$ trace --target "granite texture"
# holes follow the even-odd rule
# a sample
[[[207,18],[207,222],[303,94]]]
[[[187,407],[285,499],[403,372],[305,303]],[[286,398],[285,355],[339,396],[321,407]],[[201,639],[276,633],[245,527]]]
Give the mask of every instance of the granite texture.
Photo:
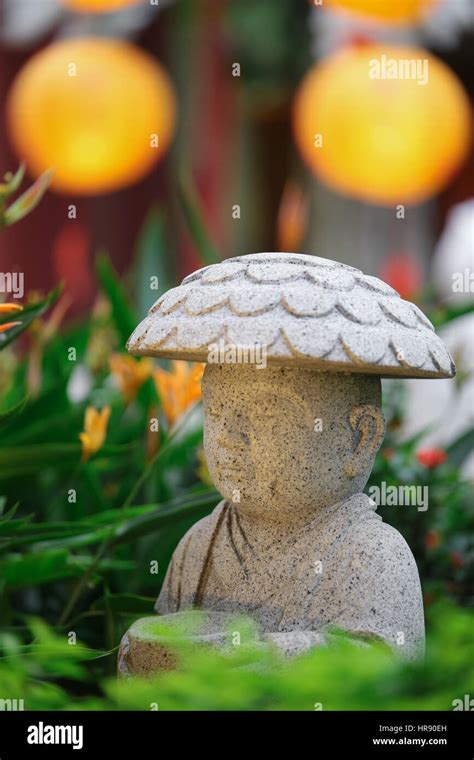
[[[298,654],[310,647],[324,645],[331,625],[363,640],[383,640],[400,656],[411,660],[422,653],[424,637],[423,605],[417,567],[410,550],[399,532],[382,522],[369,498],[362,493],[384,434],[379,377],[270,366],[263,372],[251,366],[207,365],[203,379],[205,454],[213,481],[224,499],[210,515],[192,526],[175,550],[155,611],[171,618],[177,613],[196,608],[221,617],[222,631],[202,632],[195,641],[221,647],[226,641],[223,621],[242,614],[252,616],[265,638],[286,655]],[[138,635],[133,625],[122,641],[119,670],[124,675],[172,667],[174,662],[163,643]]]
[[[211,515],[194,525],[177,547],[155,609],[161,615],[195,607],[210,611],[252,615],[265,634],[282,634],[275,639],[285,651],[293,648],[293,636],[321,634],[332,624],[356,636],[382,638],[402,656],[413,657],[423,650],[423,608],[418,572],[410,549],[397,531],[382,522],[369,498],[362,493],[384,434],[379,378],[369,376],[322,373],[314,370],[269,367],[264,373],[252,367],[208,365],[202,382],[205,419],[204,446],[210,473],[224,499]],[[322,429],[315,430],[314,420],[322,420]]]
[[[221,340],[230,345],[264,345],[271,364],[317,367],[334,371],[342,370],[387,376],[422,377],[452,377],[454,373],[452,359],[429,321],[416,305],[405,301],[387,284],[350,266],[326,259],[302,254],[261,253],[238,257],[201,269],[185,278],[182,284],[161,296],[129,339],[128,348],[132,354],[207,361],[209,345]]]
[[[176,621],[185,610],[199,609],[207,614],[205,630],[184,637],[196,645],[227,646],[227,622],[241,613],[253,618],[261,637],[289,657],[328,642],[333,626],[363,645],[382,640],[400,657],[412,660],[422,655],[424,647],[424,618],[420,583],[415,560],[403,537],[376,514],[376,506],[363,492],[386,429],[381,409],[381,375],[448,377],[455,372],[451,357],[424,315],[382,282],[336,262],[295,254],[260,254],[233,259],[200,270],[160,298],[128,343],[132,353],[206,360],[208,344],[222,336],[244,346],[264,341],[269,353],[266,367],[250,363],[208,363],[203,376],[204,446],[210,474],[223,499],[213,512],[189,530],[175,550],[155,610],[166,621]],[[163,638],[152,633],[147,618],[134,624],[124,636],[119,655],[120,674],[145,674],[176,666]]]

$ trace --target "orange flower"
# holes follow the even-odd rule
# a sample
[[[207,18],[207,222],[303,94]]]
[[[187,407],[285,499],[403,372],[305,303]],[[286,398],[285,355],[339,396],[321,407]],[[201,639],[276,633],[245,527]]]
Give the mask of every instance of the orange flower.
[[[297,251],[300,249],[306,226],[308,215],[308,199],[299,185],[290,181],[286,183],[282,196],[278,213],[277,222],[277,243],[279,251],[292,252]]]
[[[441,542],[441,540],[439,532],[434,530],[429,530],[425,535],[425,540],[424,538],[425,545],[429,550],[433,550],[438,548]]]
[[[0,325],[0,334],[4,332],[5,332],[13,327],[18,325],[22,323],[20,322],[16,321],[14,322],[10,322]]]
[[[149,359],[137,360],[128,355],[122,354],[115,354],[110,357],[110,368],[113,375],[117,382],[119,388],[126,403],[131,402],[135,397],[142,384],[152,375],[153,369],[153,362]]]
[[[110,407],[108,406],[99,411],[93,407],[90,406],[86,408],[84,423],[84,431],[78,435],[82,443],[83,451],[82,460],[87,461],[91,455],[96,453],[103,446],[106,436],[108,422],[110,415]]]
[[[437,448],[425,448],[419,450],[416,455],[417,460],[423,465],[429,469],[434,469],[447,460],[448,456],[444,450]]]
[[[157,368],[154,373],[154,379],[160,398],[163,410],[169,425],[172,426],[191,404],[201,398],[201,387],[200,383],[204,368],[203,364],[190,364],[184,361],[172,361],[172,368],[170,372]]]
[[[21,305],[13,303],[0,303],[0,319],[3,314],[17,313],[22,311],[24,309]],[[15,326],[20,324],[22,322],[14,321],[6,323],[0,325],[0,334],[5,332]]]
[[[13,303],[0,303],[0,315],[2,314],[6,314],[14,312],[19,312],[23,310],[23,308],[21,305]]]

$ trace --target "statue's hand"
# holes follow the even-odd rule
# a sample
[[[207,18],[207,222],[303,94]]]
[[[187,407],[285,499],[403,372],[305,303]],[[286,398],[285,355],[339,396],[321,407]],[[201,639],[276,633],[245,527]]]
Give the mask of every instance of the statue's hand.
[[[123,676],[139,676],[148,677],[161,671],[175,669],[178,665],[173,644],[186,643],[186,645],[224,647],[230,643],[231,633],[226,631],[225,621],[227,617],[221,613],[184,611],[167,615],[142,618],[133,623],[121,640],[118,656],[118,675]]]
[[[292,631],[290,632],[271,632],[263,635],[263,639],[277,648],[279,652],[285,656],[296,656],[316,647],[326,646],[328,642],[327,635],[311,631]]]

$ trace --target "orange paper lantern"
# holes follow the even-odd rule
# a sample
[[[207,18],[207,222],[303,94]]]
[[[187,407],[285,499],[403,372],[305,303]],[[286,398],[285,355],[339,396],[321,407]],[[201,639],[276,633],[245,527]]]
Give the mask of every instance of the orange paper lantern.
[[[406,47],[365,44],[352,46],[329,57],[309,71],[299,88],[294,105],[294,130],[296,142],[305,161],[321,180],[340,192],[374,204],[386,205],[420,202],[433,196],[445,186],[466,156],[470,139],[470,110],[468,100],[457,78],[441,61],[422,50]]]
[[[403,24],[416,23],[422,20],[426,13],[435,5],[435,0],[324,0],[324,7],[330,8],[336,10],[345,10],[367,19],[382,22],[388,24]]]
[[[173,133],[175,114],[175,99],[172,87],[165,71],[152,57],[127,42],[100,38],[78,38],[54,43],[31,58],[17,76],[8,98],[7,115],[12,143],[33,174],[38,175],[48,168],[54,169],[52,188],[59,192],[92,195],[113,191],[134,183],[146,175],[168,147]]]
[[[63,4],[75,11],[86,13],[104,13],[119,10],[133,5],[137,5],[141,3],[149,5],[149,0],[62,0]]]

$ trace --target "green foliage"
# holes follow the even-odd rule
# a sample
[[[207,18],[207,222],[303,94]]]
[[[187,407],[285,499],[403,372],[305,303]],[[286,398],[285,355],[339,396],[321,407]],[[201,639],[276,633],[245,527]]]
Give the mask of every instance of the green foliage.
[[[240,643],[222,650],[201,648],[197,651],[182,641],[180,630],[167,628],[157,617],[155,635],[167,636],[167,645],[179,661],[180,669],[161,673],[150,680],[101,678],[97,687],[97,673],[104,673],[104,662],[114,665],[116,651],[94,650],[65,635],[59,636],[37,619],[29,619],[27,632],[28,644],[22,645],[16,636],[5,634],[0,637],[0,680],[3,698],[24,698],[26,709],[214,710],[452,710],[454,700],[471,693],[474,682],[474,615],[445,604],[433,608],[425,661],[416,663],[408,663],[395,659],[384,646],[359,647],[336,635],[329,647],[316,650],[286,662],[273,650],[255,639],[253,626],[250,621],[236,620],[229,630],[240,632]],[[140,609],[135,600],[131,600],[134,613]],[[80,683],[81,689],[73,688]]]
[[[62,289],[58,287],[45,298],[37,302],[25,306],[21,312],[12,314],[0,315],[0,326],[13,321],[18,324],[13,327],[3,334],[0,334],[0,351],[3,350],[21,335],[24,331],[28,329],[33,322],[40,317],[56,302],[59,297]]]
[[[247,99],[254,107],[284,98],[288,98],[291,88],[301,77],[310,64],[308,18],[311,8],[309,3],[296,4],[291,0],[279,0],[278,4],[270,0],[262,0],[258,3],[247,0],[230,0],[228,16],[229,37],[234,47],[232,61],[240,61],[242,69],[242,79]]]
[[[151,612],[173,550],[186,529],[214,508],[219,496],[200,482],[196,473],[198,466],[197,453],[202,437],[202,418],[199,405],[185,413],[173,431],[168,429],[154,382],[150,378],[128,399],[119,387],[108,362],[112,353],[125,353],[125,343],[138,320],[123,284],[105,253],[97,259],[97,277],[106,305],[87,320],[44,336],[43,313],[59,295],[57,291],[44,301],[26,308],[19,316],[25,326],[36,319],[35,337],[40,338],[39,389],[32,393],[30,387],[32,354],[19,358],[10,345],[1,355],[0,378],[3,387],[0,415],[0,573],[0,617],[3,629],[25,641],[24,618],[33,614],[60,632],[72,625],[90,646],[114,647],[131,617]],[[79,434],[84,428],[84,415],[88,406],[112,408],[105,443],[89,460],[83,461]],[[141,241],[142,253],[134,276],[140,284],[150,270],[153,246],[163,232],[161,216],[156,212],[150,216]],[[150,449],[149,417],[158,415],[160,431]],[[150,563],[158,561],[159,574],[150,572]],[[155,255],[167,256],[163,244]],[[77,352],[71,361],[69,353],[71,345]]]
[[[398,381],[385,388],[384,404],[388,430],[382,449],[379,453],[366,490],[370,493],[370,488],[385,483],[387,487],[409,487],[415,485],[427,494],[427,508],[418,509],[418,505],[381,506],[378,510],[384,520],[398,529],[405,537],[416,558],[427,605],[439,598],[446,597],[463,604],[474,606],[474,504],[472,483],[461,476],[459,469],[472,447],[474,430],[468,431],[446,449],[447,461],[431,469],[418,462],[416,453],[420,447],[420,435],[402,443],[397,440],[396,434],[400,421],[403,417],[403,390]]]
[[[6,206],[6,202],[19,188],[23,180],[25,172],[25,168],[22,164],[14,175],[10,173],[4,176],[5,182],[0,185],[0,228],[10,226],[16,223],[25,217],[33,211],[42,199],[51,182],[53,174],[50,170],[45,172],[18,198],[9,206]]]
[[[211,264],[219,262],[220,258],[210,237],[203,220],[203,214],[195,187],[189,177],[182,177],[178,186],[178,190],[180,202],[190,235],[195,246],[200,255],[202,261],[206,264]]]
[[[385,397],[390,430],[369,484],[427,484],[430,496],[429,510],[422,514],[412,507],[379,510],[404,534],[418,559],[432,630],[426,665],[408,666],[395,663],[384,650],[357,651],[343,643],[289,664],[280,662],[275,653],[247,640],[229,652],[203,652],[198,656],[180,650],[184,668],[178,673],[164,674],[154,683],[118,683],[112,678],[120,636],[136,618],[151,614],[172,552],[188,527],[211,511],[220,498],[216,492],[199,481],[197,453],[202,441],[202,417],[199,403],[185,412],[173,429],[168,426],[151,376],[128,397],[118,385],[108,360],[113,353],[125,355],[125,342],[139,319],[128,296],[129,281],[121,281],[105,253],[97,258],[97,280],[105,303],[87,319],[43,336],[43,315],[58,296],[58,292],[20,312],[21,325],[5,334],[0,355],[0,621],[0,693],[3,698],[24,698],[28,708],[115,708],[148,709],[153,701],[163,709],[311,709],[320,701],[325,709],[418,708],[450,709],[452,699],[472,690],[472,643],[467,632],[473,621],[469,613],[430,604],[439,596],[472,607],[474,510],[469,486],[457,471],[473,441],[470,433],[448,448],[448,461],[431,471],[416,461],[417,439],[399,446],[394,437],[396,425],[403,416],[403,398],[396,392]],[[159,273],[160,291],[172,284],[162,215],[155,209],[147,220],[134,273],[135,300],[141,312],[151,305],[144,284],[153,272]],[[85,462],[78,434],[83,431],[85,410],[90,407],[111,409],[105,444]],[[204,264],[214,260],[215,253],[191,194],[184,190],[185,215]],[[10,341],[35,319],[41,352],[19,357]],[[159,418],[159,433],[150,437],[150,418]],[[71,630],[82,643],[67,643]],[[31,388],[32,366],[40,382]],[[129,359],[137,369],[142,360]],[[70,346],[77,354],[71,361]],[[150,571],[158,561],[158,573]]]
[[[160,295],[175,285],[176,281],[176,274],[174,266],[174,262],[167,249],[164,214],[158,208],[153,208],[148,214],[138,243],[135,270],[135,290],[138,315],[143,317],[154,302]],[[158,292],[149,289],[152,278],[158,278]]]
[[[113,267],[107,254],[103,251],[98,257],[96,265],[96,269],[99,282],[105,294],[109,300],[112,312],[112,317],[114,325],[120,339],[121,343],[125,343],[137,324],[137,319],[130,306],[124,289]]]

